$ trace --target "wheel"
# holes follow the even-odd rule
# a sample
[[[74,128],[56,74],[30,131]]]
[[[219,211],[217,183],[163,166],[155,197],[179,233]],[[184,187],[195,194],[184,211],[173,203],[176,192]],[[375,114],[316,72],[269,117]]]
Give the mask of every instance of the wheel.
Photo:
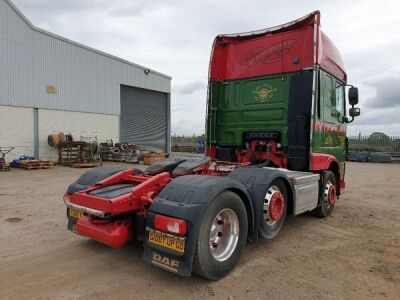
[[[321,181],[319,193],[318,206],[312,212],[314,216],[321,217],[326,217],[331,214],[335,204],[337,198],[336,191],[336,179],[332,171],[323,171],[321,174]]]
[[[248,228],[248,221],[245,207],[240,197],[234,193],[229,191],[225,191],[220,194],[212,201],[207,210],[201,224],[195,251],[193,271],[198,275],[213,280],[217,280],[225,276],[234,269],[240,258],[246,244]]]
[[[261,217],[260,232],[263,237],[267,239],[272,239],[279,233],[283,226],[286,215],[287,209],[288,196],[287,192],[287,188],[284,182],[280,179],[276,179],[270,184],[266,190],[262,208],[263,212]]]

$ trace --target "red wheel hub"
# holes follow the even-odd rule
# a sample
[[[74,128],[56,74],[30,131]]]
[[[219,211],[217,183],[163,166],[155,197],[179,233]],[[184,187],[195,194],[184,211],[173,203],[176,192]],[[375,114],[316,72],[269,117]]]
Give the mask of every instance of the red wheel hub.
[[[334,185],[333,184],[329,187],[328,192],[327,199],[329,204],[333,205],[334,203],[335,205],[336,199],[336,189]]]
[[[282,218],[284,211],[285,207],[284,198],[283,194],[280,192],[275,192],[272,196],[269,205],[269,212],[270,218],[274,221],[278,221]]]

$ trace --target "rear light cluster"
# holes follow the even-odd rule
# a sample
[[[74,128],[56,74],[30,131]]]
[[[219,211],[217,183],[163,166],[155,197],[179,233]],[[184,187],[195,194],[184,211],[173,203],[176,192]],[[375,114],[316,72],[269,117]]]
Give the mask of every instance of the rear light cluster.
[[[154,218],[154,227],[159,230],[162,231],[182,236],[186,235],[187,231],[187,222],[184,220],[180,219],[157,214]]]
[[[63,199],[64,203],[67,204],[65,203],[70,202],[69,199],[69,195],[68,194],[64,194]]]

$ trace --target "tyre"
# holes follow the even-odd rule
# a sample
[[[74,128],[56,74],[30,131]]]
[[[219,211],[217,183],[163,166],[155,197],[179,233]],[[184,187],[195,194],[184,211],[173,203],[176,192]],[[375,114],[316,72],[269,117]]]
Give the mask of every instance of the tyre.
[[[287,211],[288,201],[288,194],[286,184],[280,179],[276,179],[267,187],[263,201],[262,211],[261,217],[260,232],[263,237],[267,239],[272,239],[279,233],[283,226]]]
[[[312,212],[313,215],[319,217],[326,217],[331,214],[335,204],[337,196],[336,193],[336,179],[332,171],[323,171],[321,174],[321,181],[319,193],[318,206]]]
[[[217,280],[224,277],[233,270],[239,261],[247,241],[248,223],[247,215],[245,207],[240,197],[234,193],[229,191],[225,191],[214,198],[207,210],[201,224],[194,257],[193,272],[202,277],[213,280]]]

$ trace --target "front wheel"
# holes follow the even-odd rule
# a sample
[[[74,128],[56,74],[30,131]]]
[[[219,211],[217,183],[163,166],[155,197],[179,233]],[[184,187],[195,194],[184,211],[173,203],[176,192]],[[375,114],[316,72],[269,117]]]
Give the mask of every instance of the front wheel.
[[[240,197],[235,193],[228,191],[224,191],[215,198],[209,206],[202,221],[195,251],[193,271],[200,276],[213,280],[217,280],[225,276],[234,269],[240,259],[246,243],[248,228],[248,221],[245,207]]]
[[[336,179],[332,171],[323,171],[321,174],[321,179],[319,195],[318,206],[312,211],[313,215],[321,218],[326,217],[331,214],[335,204],[337,196],[336,191]]]

